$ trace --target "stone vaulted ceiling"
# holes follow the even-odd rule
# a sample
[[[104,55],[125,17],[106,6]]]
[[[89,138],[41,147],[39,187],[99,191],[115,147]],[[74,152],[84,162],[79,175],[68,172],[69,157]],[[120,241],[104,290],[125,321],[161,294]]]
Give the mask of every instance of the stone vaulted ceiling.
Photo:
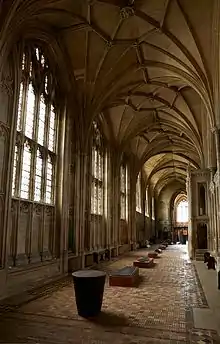
[[[158,192],[172,180],[178,180],[182,186],[185,180],[187,166],[190,162],[193,167],[202,167],[204,159],[203,152],[202,117],[207,116],[211,127],[214,125],[212,106],[211,53],[211,41],[212,0],[74,0],[17,0],[8,2],[11,7],[4,28],[17,27],[17,35],[29,32],[36,27],[52,32],[65,53],[66,66],[74,82],[74,94],[80,107],[79,118],[89,125],[95,117],[99,117],[105,134],[112,143],[128,153],[136,156],[141,165],[145,164],[145,170],[149,180]]]

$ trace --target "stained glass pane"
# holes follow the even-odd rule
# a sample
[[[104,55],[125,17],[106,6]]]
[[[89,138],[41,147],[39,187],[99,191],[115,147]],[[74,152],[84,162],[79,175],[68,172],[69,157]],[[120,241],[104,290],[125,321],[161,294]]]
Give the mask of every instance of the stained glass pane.
[[[126,171],[124,167],[125,166],[121,166],[120,181],[120,186],[121,192],[124,192],[125,194],[126,188]]]
[[[147,186],[146,192],[145,207],[145,215],[149,216],[149,205],[148,192],[148,188]]]
[[[20,189],[20,197],[23,198],[28,199],[29,197],[30,180],[31,164],[31,153],[29,145],[26,142],[24,145],[23,155],[22,168],[21,184]]]
[[[32,76],[32,62],[30,62],[29,71],[29,75],[31,79]]]
[[[26,58],[25,54],[23,54],[22,63],[22,70],[26,69],[25,68],[25,64]]]
[[[94,177],[97,178],[98,178],[98,153],[96,149],[95,148],[94,157],[93,167],[94,169]]]
[[[48,140],[48,149],[52,151],[56,150],[55,149],[55,135],[56,131],[55,122],[55,111],[53,106],[51,106],[49,121],[49,125]]]
[[[50,157],[48,157],[47,161],[47,165],[46,182],[46,200],[45,198],[46,203],[52,204],[53,202],[52,185],[53,169],[53,165]]]
[[[34,89],[33,88],[32,83],[30,83],[28,88],[27,101],[26,117],[25,130],[25,135],[30,138],[32,138],[33,134],[34,118],[35,99]]]
[[[101,182],[103,179],[103,158],[101,153],[99,151],[98,158],[98,178]]]
[[[41,196],[42,178],[42,173],[43,161],[40,152],[39,148],[37,151],[36,161],[35,170],[35,182],[34,199],[35,201],[39,201],[41,200]]]
[[[22,81],[20,84],[20,90],[19,95],[18,106],[17,123],[17,131],[21,131],[22,127],[22,108],[23,100],[23,96],[24,86]]]
[[[37,141],[39,144],[43,146],[44,142],[44,136],[45,126],[46,112],[46,108],[45,101],[43,96],[41,96],[40,103],[39,113],[38,122],[38,137]]]
[[[95,181],[92,182],[91,193],[91,212],[92,214],[96,214],[97,212],[97,190],[96,186]]]
[[[48,78],[49,77],[45,76],[44,89],[46,94],[47,93],[48,95]]]
[[[121,194],[121,219],[125,219],[126,217],[126,195],[122,193]]]
[[[38,48],[36,48],[35,51],[37,60],[39,61],[40,57],[40,53]]]
[[[140,178],[140,174],[139,174],[137,179],[136,188],[136,210],[137,212],[141,212],[141,186],[140,182],[141,182]]]
[[[188,222],[188,202],[184,200],[185,201],[182,201],[178,204],[177,209],[177,222]]]
[[[39,48],[34,48],[29,51],[27,60],[24,54],[21,62],[22,74],[22,81],[20,85],[18,104],[17,123],[17,131],[20,132],[19,137],[26,142],[23,149],[20,150],[16,145],[15,150],[13,170],[12,189],[12,194],[16,196],[16,190],[20,190],[19,196],[26,199],[32,199],[35,201],[44,201],[50,204],[54,202],[54,166],[50,155],[48,158],[48,150],[55,153],[56,145],[56,116],[54,108],[52,105],[53,95],[51,92],[52,88],[52,83],[51,75],[45,75],[46,67],[46,61],[44,56]],[[34,146],[40,148],[31,150],[27,142],[27,138],[31,139],[31,142],[35,141]],[[17,164],[21,160],[21,176],[17,171]],[[32,160],[35,165],[32,170]],[[44,82],[43,89],[40,81]],[[35,80],[37,75],[40,80]],[[43,97],[47,94],[46,99]],[[37,68],[37,73],[34,69]]]
[[[45,64],[45,59],[43,55],[41,55],[41,65],[44,66]]]
[[[103,192],[102,185],[98,185],[97,189],[98,205],[98,214],[101,215],[103,214]]]
[[[152,198],[152,219],[155,219],[155,215],[154,204],[154,198]]]

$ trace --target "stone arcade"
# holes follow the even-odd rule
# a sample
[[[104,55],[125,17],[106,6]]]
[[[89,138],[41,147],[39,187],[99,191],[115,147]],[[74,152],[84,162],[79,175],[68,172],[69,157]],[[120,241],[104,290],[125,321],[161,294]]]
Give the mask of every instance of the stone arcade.
[[[110,258],[134,249],[151,238],[174,238],[175,230],[183,236],[186,230],[190,256],[193,260],[203,250],[210,251],[215,257],[219,254],[220,238],[219,221],[220,193],[220,88],[220,0],[178,1],[165,1],[61,0],[6,0],[0,2],[0,172],[0,298],[5,298],[66,274],[70,271],[92,266],[95,258],[98,262],[105,252],[109,252]],[[189,223],[176,223],[177,206],[182,201],[188,200]]]

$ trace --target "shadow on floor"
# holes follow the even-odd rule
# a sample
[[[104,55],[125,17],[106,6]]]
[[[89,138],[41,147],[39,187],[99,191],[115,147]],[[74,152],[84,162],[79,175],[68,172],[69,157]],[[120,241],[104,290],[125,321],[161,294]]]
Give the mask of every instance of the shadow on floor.
[[[129,322],[129,321],[124,315],[120,315],[112,313],[105,311],[101,311],[99,315],[96,317],[89,318],[86,320],[89,320],[91,322],[104,327],[121,326],[128,326]]]

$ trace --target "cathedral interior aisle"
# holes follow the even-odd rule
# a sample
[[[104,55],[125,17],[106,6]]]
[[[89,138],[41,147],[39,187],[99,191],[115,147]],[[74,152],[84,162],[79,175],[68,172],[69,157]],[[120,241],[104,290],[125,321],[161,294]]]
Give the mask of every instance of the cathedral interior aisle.
[[[114,342],[118,344],[171,343],[220,343],[220,339],[215,330],[199,329],[195,328],[193,316],[193,309],[208,309],[208,304],[195,267],[188,257],[186,246],[182,245],[174,245],[167,248],[156,261],[155,267],[148,269],[140,269],[141,281],[140,285],[136,288],[110,287],[107,278],[105,287],[102,311],[99,317],[92,320],[86,320],[78,316],[76,306],[72,278],[68,278],[41,288],[30,294],[29,302],[25,302],[15,309],[2,314],[0,325],[0,331],[1,335],[0,342],[5,343],[35,343],[56,344],[71,343],[106,344]],[[131,265],[134,260],[142,254],[146,254],[146,249],[142,249],[121,257],[109,263],[103,263],[99,268],[109,273],[127,265]]]

